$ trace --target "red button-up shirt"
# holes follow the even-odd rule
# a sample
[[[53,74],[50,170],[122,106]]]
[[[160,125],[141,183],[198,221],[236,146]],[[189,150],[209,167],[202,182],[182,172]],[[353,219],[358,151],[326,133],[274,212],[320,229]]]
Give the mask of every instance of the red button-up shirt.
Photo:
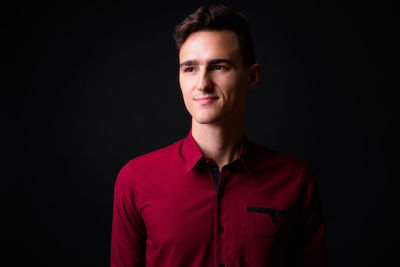
[[[205,158],[194,140],[190,131],[187,137],[167,147],[135,158],[127,163],[119,173],[115,186],[111,252],[111,267],[143,266],[168,267],[247,266],[251,267],[266,266],[323,266],[323,215],[315,181],[308,168],[297,160],[251,142],[244,136],[238,158],[222,168],[220,175],[215,175],[215,166],[213,162]],[[215,188],[214,181],[218,183]]]

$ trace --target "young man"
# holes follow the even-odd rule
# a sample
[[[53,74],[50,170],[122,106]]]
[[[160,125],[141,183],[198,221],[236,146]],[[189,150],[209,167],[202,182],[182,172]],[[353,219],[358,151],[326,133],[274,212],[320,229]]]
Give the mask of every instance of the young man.
[[[247,91],[255,87],[259,81],[260,66],[255,63],[253,44],[246,19],[241,15],[224,6],[204,6],[189,16],[177,27],[174,35],[179,52],[180,69],[179,78],[185,105],[192,117],[192,127],[187,137],[167,147],[133,159],[123,167],[118,176],[115,187],[111,257],[111,267],[134,266],[179,266],[183,267],[208,266],[323,266],[323,220],[322,211],[314,179],[306,166],[292,158],[256,144],[247,139],[243,127],[245,96]]]

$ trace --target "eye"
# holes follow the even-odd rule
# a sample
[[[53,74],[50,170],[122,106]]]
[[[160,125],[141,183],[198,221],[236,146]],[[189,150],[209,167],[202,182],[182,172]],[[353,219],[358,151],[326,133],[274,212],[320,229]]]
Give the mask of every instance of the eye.
[[[216,70],[224,70],[227,68],[225,66],[221,65],[217,65],[213,66],[213,69]]]
[[[188,67],[184,69],[184,72],[193,72],[194,70],[194,68],[192,67]]]

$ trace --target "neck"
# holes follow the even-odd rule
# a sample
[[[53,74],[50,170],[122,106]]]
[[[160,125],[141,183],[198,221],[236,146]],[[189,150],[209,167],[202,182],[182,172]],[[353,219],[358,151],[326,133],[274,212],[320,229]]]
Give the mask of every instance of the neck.
[[[243,123],[243,119],[238,119],[227,125],[200,124],[193,120],[192,121],[192,135],[203,154],[208,158],[213,159],[219,167],[220,171],[224,165],[228,164],[238,156],[242,139],[244,134]]]

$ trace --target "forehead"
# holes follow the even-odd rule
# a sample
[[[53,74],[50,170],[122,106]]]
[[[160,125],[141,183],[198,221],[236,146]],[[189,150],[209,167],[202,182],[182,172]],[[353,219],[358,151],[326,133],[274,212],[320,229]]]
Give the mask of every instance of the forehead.
[[[189,35],[189,36],[183,44],[180,50],[179,55],[180,62],[187,60],[207,60],[215,58],[220,58],[229,59],[233,61],[239,60],[240,56],[239,43],[236,35],[233,31],[225,30],[221,30],[219,31],[203,31],[195,32]]]

